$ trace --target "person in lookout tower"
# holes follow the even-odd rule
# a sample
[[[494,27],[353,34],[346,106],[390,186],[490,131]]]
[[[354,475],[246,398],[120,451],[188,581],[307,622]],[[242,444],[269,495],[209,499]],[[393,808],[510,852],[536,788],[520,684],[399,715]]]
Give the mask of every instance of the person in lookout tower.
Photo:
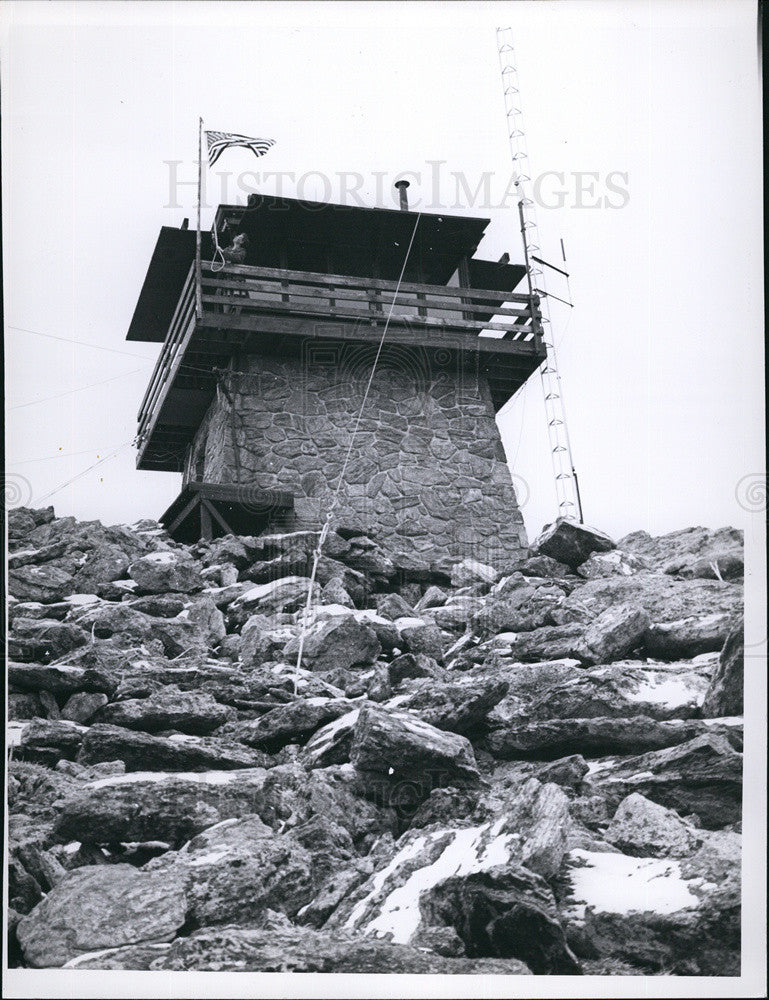
[[[245,262],[249,240],[246,234],[242,233],[235,236],[230,246],[222,250],[222,255],[227,262],[241,264]]]
[[[230,245],[221,251],[224,261],[228,263],[242,264],[246,261],[247,250],[250,241],[246,234],[242,233],[235,236]],[[248,293],[246,290],[230,289],[227,294],[232,298],[239,297],[248,297]],[[224,306],[223,312],[236,311],[240,311],[233,306]],[[232,274],[231,280],[246,280]]]

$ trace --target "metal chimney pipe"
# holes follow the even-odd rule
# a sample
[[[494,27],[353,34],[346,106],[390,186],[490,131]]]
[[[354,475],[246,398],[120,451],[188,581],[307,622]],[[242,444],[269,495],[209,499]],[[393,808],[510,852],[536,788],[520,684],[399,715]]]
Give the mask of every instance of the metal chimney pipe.
[[[394,186],[399,192],[399,200],[400,210],[405,211],[409,210],[407,191],[407,189],[410,185],[409,181],[404,179],[395,182]]]

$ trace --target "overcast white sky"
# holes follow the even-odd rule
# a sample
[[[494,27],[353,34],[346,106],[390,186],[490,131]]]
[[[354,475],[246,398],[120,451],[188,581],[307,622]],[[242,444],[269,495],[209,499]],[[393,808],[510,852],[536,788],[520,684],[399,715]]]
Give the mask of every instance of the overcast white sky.
[[[561,171],[564,183],[545,177],[543,198],[564,207],[538,209],[546,256],[557,263],[564,238],[575,309],[552,308],[575,460],[580,477],[586,520],[616,537],[641,528],[657,533],[695,524],[755,526],[756,517],[737,504],[737,483],[764,470],[760,104],[755,3],[699,0],[434,4],[22,3],[2,4],[3,175],[8,489],[63,513],[112,523],[159,515],[179,490],[181,476],[134,470],[135,416],[160,345],[128,344],[124,339],[159,228],[195,218],[195,185],[179,187],[178,208],[169,207],[169,160],[180,160],[179,180],[194,182],[198,115],[212,128],[276,138],[278,146],[259,162],[242,149],[226,152],[215,170],[319,172],[331,179],[330,193],[317,175],[302,182],[300,196],[339,199],[339,172],[363,174],[366,203],[376,203],[376,172],[385,172],[386,194],[399,171],[422,172],[409,195],[435,200],[428,161],[441,160],[440,208],[493,218],[478,255],[494,259],[505,249],[521,259],[515,208],[485,210],[458,198],[451,172],[463,172],[473,190],[485,171],[493,171],[492,194],[501,199],[511,175],[494,28],[514,28],[529,151],[535,176]],[[530,536],[555,515],[555,498],[538,376],[499,418],[507,454],[519,482]],[[576,172],[599,175],[587,204],[605,199],[609,174],[627,174],[625,207],[578,207]],[[117,455],[50,498],[46,494],[122,446]],[[224,200],[245,200],[231,181]],[[109,350],[65,343],[50,337],[87,342]],[[275,192],[274,178],[259,188]]]

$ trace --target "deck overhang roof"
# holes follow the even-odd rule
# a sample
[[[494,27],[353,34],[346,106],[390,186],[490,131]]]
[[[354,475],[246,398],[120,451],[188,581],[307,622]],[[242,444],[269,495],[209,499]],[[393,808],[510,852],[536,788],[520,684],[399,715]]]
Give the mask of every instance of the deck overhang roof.
[[[222,245],[236,232],[247,232],[250,242],[247,264],[263,267],[285,268],[285,247],[291,246],[295,255],[288,265],[296,269],[317,270],[317,252],[322,247],[336,253],[336,272],[364,277],[369,273],[372,257],[376,257],[378,278],[397,281],[418,216],[418,212],[333,204],[261,195],[251,198],[248,206],[223,205],[217,210],[216,224]],[[195,231],[164,226],[160,232],[127,335],[129,341],[163,342],[195,253]],[[410,270],[418,272],[418,281],[439,286],[448,283],[463,257],[472,258],[490,219],[425,212],[421,214],[409,259]],[[469,259],[470,287],[514,290],[525,274],[524,266]],[[212,260],[214,249],[211,233],[203,233],[203,259]],[[407,280],[415,280],[414,273],[406,275]]]

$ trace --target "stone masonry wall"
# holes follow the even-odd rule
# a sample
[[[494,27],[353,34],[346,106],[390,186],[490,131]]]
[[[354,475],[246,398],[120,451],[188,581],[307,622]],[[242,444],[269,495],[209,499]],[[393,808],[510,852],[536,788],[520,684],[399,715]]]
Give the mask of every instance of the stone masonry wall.
[[[411,554],[431,561],[468,556],[502,567],[516,565],[527,540],[485,380],[472,371],[472,363],[443,351],[392,347],[383,351],[362,415],[341,490],[334,525],[359,527],[393,554]],[[374,360],[374,348],[312,341],[301,357],[247,356],[237,370],[221,376],[217,392],[188,456],[188,478],[203,464],[205,481],[244,484],[291,491],[295,497],[295,513],[281,524],[289,530],[317,529],[323,522],[340,475]]]

